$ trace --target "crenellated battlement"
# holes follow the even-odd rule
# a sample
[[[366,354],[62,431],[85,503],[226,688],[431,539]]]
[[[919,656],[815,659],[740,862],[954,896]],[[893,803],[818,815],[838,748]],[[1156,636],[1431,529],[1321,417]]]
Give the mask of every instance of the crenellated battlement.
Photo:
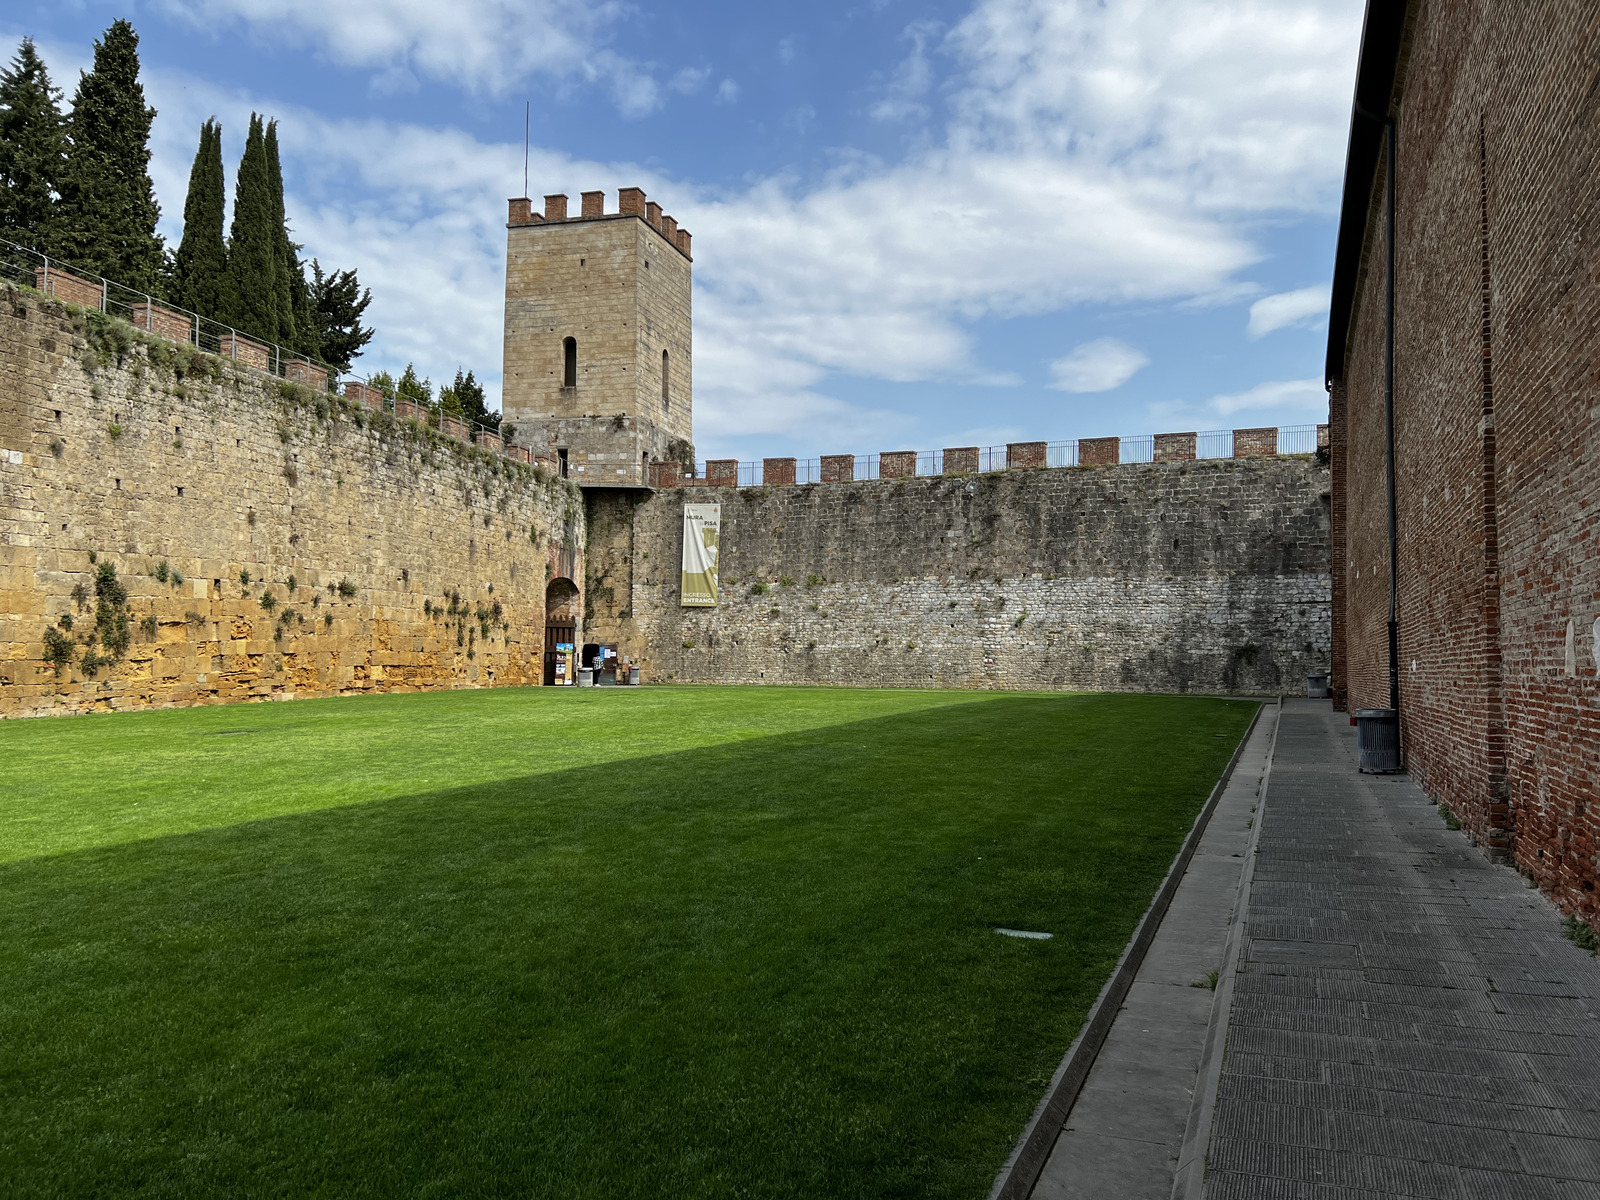
[[[1329,445],[1329,425],[1314,426],[1258,427],[1202,432],[1166,433],[1128,437],[1104,437],[1055,442],[1022,442],[990,447],[958,447],[935,451],[889,451],[874,455],[828,454],[816,459],[772,458],[746,462],[733,459],[707,460],[697,468],[671,461],[651,463],[648,484],[656,489],[807,485],[1049,468],[1098,467],[1147,462],[1173,462],[1326,453]]]
[[[605,212],[605,191],[588,191],[581,193],[579,215],[568,215],[569,196],[562,193],[545,195],[543,212],[535,211],[530,197],[509,199],[508,227],[589,221],[640,218],[663,235],[666,241],[692,262],[692,237],[688,230],[680,227],[672,216],[663,213],[660,205],[647,200],[645,192],[636,186],[619,189],[617,212]]]

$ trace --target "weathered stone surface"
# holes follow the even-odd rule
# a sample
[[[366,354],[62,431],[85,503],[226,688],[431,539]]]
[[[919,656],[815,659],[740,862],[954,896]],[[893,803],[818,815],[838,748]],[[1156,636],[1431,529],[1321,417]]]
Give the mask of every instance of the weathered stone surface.
[[[566,451],[570,476],[587,485],[644,486],[650,477],[650,463],[679,455],[692,439],[691,263],[673,235],[630,212],[604,214],[602,192],[584,193],[582,216],[567,219],[565,196],[546,197],[545,221],[508,227],[504,347],[503,431],[518,444]],[[572,377],[568,379],[567,342],[572,339]]]
[[[62,305],[10,292],[0,296],[0,716],[392,690],[533,683],[541,676],[546,581],[559,573],[582,581],[583,506],[576,488],[540,471],[215,357],[175,351],[161,338],[135,343],[120,366],[108,353],[103,363]],[[45,632],[71,616],[80,663],[93,608],[72,598],[76,586],[91,594],[98,563],[111,563],[129,592],[133,643],[121,660],[86,679],[76,667],[57,673],[44,661]]]
[[[603,629],[656,680],[1245,692],[1297,691],[1312,670],[1325,670],[1329,654],[1328,473],[1311,458],[1261,458],[1042,470],[784,487],[661,492],[610,513],[602,553],[601,520],[591,503],[590,629]],[[679,607],[682,506],[686,501],[722,503],[722,604],[712,610]],[[629,561],[631,581],[616,565]]]

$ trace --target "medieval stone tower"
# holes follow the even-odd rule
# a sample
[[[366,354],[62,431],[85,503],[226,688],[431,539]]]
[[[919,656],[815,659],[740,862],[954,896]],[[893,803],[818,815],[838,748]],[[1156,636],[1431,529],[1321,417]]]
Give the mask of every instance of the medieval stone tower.
[[[529,198],[510,199],[507,250],[503,397],[504,427],[517,443],[558,462],[566,475],[585,488],[647,486],[650,462],[692,460],[691,237],[637,188],[622,188],[617,212],[606,213],[604,191],[583,192],[580,216],[568,216],[566,195],[546,195],[543,215],[533,212]]]

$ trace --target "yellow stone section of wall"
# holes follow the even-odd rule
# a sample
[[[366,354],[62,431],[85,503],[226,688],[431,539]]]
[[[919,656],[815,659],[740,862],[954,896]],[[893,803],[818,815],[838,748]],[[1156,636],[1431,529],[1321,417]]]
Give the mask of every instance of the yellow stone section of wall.
[[[0,716],[418,689],[533,684],[542,678],[545,587],[565,555],[582,580],[583,504],[576,487],[532,468],[265,375],[125,331],[92,337],[88,318],[25,292],[0,292]],[[128,590],[134,641],[120,661],[87,679],[76,666],[57,673],[45,660],[45,631],[70,615],[81,661],[84,635],[93,625],[94,572],[109,561]]]

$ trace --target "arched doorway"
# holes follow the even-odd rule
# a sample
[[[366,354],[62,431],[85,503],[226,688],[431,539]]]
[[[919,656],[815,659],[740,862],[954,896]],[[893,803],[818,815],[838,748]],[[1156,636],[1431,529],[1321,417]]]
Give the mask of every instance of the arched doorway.
[[[547,585],[544,669],[544,684],[549,685],[574,683],[576,677],[576,631],[579,591],[573,580],[563,577],[556,577]]]

